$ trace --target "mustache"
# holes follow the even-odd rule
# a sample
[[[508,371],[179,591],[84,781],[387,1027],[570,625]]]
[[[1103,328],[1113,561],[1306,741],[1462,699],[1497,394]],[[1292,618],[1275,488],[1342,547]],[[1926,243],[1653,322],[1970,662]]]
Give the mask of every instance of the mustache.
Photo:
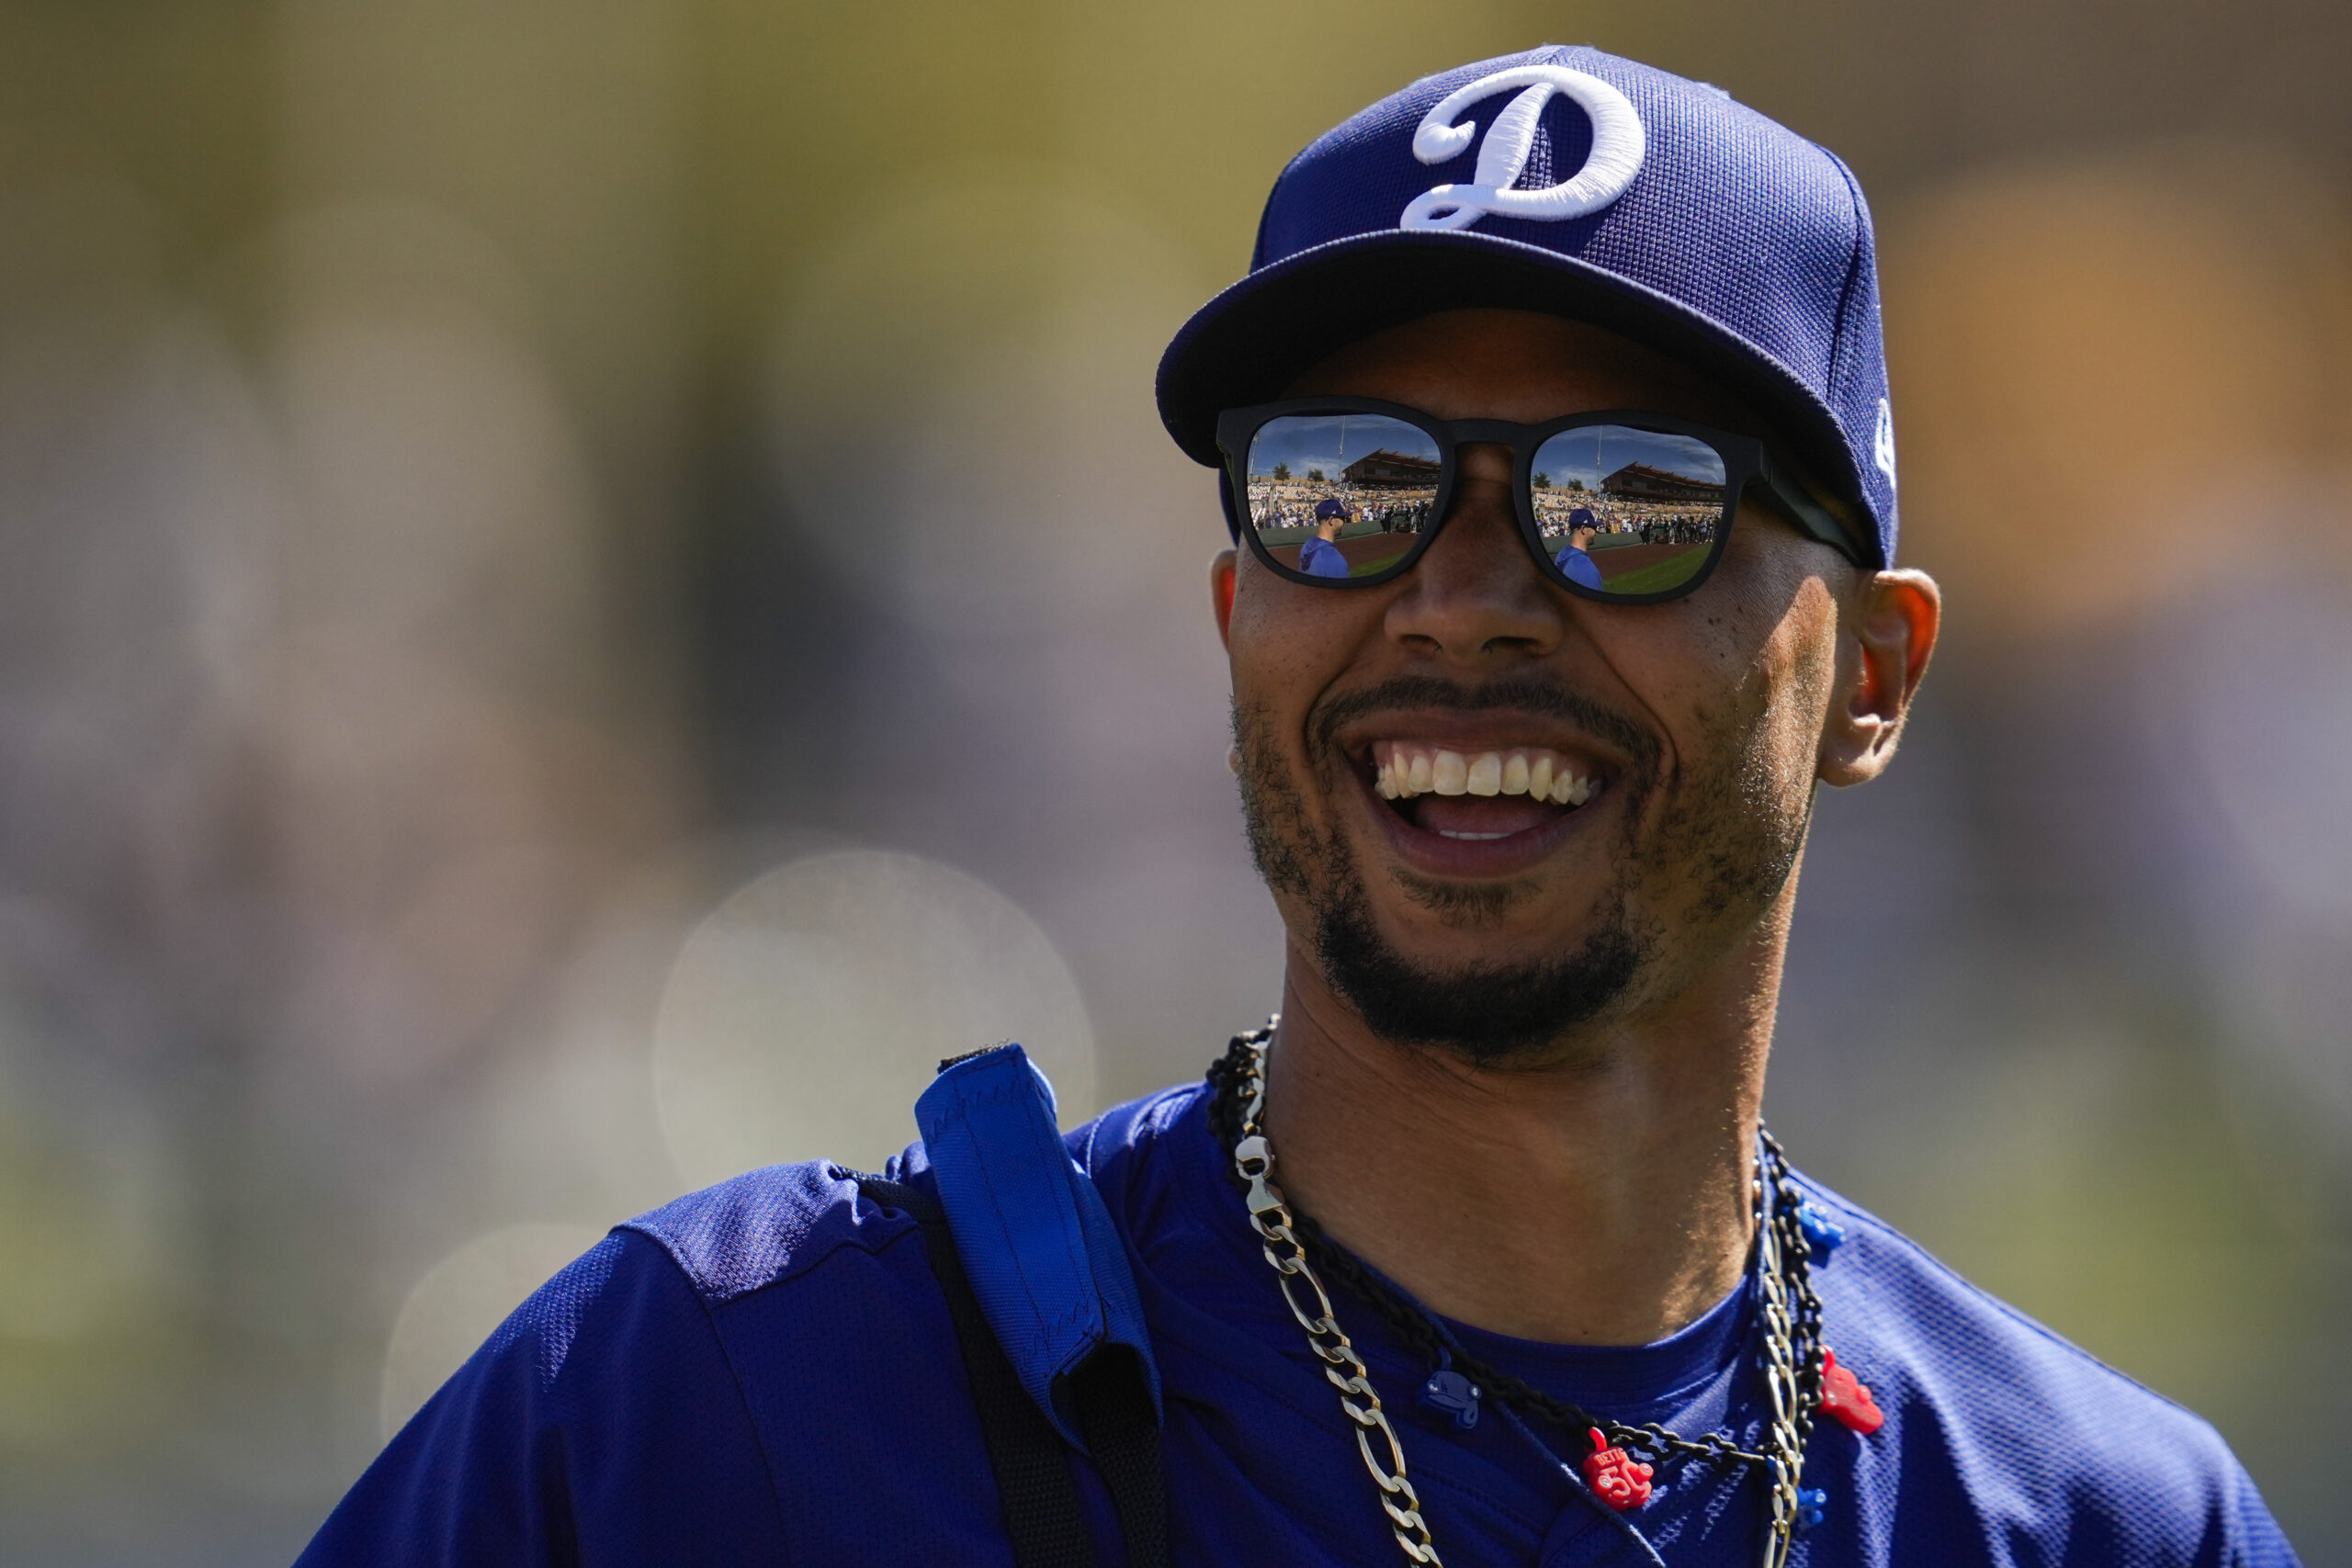
[[[1507,710],[1555,719],[1612,746],[1633,759],[1641,773],[1654,772],[1660,752],[1657,738],[1627,716],[1584,694],[1552,682],[1524,677],[1504,677],[1472,685],[1433,676],[1399,676],[1368,688],[1335,696],[1316,705],[1307,727],[1318,748],[1329,750],[1339,731],[1349,724],[1383,712],[1438,707],[1467,712]]]

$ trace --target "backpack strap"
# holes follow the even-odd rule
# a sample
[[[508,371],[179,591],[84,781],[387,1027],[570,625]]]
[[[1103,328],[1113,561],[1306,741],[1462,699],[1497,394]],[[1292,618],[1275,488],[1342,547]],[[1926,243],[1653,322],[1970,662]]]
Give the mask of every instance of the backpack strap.
[[[963,1357],[1018,1568],[1095,1568],[1063,1441],[1026,1394],[986,1321],[966,1275],[944,1210],[934,1197],[913,1186],[872,1176],[858,1177],[859,1190],[878,1204],[910,1213],[922,1231],[930,1265],[942,1289]]]
[[[1057,1128],[1052,1089],[1018,1044],[1010,1043],[948,1061],[915,1104],[916,1119],[961,1260],[979,1304],[1023,1388],[1067,1442],[1091,1454],[1091,1444],[1071,1402],[1074,1375],[1097,1354],[1123,1352],[1144,1382],[1156,1425],[1160,1393],[1157,1369],[1125,1247],[1091,1179],[1072,1159]]]
[[[867,1195],[913,1214],[924,1231],[927,1254],[951,1307],[1021,1568],[1092,1563],[1068,1462],[1069,1448],[1091,1459],[1116,1507],[1131,1568],[1168,1568],[1167,1521],[1159,1380],[1126,1251],[1091,1179],[1072,1159],[1057,1129],[1052,1088],[1014,1043],[947,1061],[915,1109],[937,1197],[906,1184],[862,1177]]]
[[[1073,1393],[1094,1462],[1119,1515],[1130,1568],[1170,1568],[1165,1474],[1159,1420],[1143,1380],[1127,1357],[1100,1352],[1077,1373]]]

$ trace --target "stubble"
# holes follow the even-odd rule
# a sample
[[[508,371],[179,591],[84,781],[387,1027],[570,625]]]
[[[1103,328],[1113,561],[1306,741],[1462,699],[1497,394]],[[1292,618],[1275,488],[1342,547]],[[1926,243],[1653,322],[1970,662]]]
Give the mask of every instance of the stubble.
[[[1432,705],[1549,714],[1611,744],[1630,763],[1610,787],[1619,795],[1615,874],[1591,903],[1579,938],[1555,955],[1521,963],[1437,967],[1411,959],[1383,934],[1374,915],[1363,868],[1336,823],[1320,827],[1283,760],[1268,711],[1236,700],[1232,719],[1250,850],[1269,887],[1309,910],[1308,942],[1326,982],[1383,1038],[1495,1066],[1551,1055],[1581,1027],[1671,984],[1694,938],[1754,920],[1785,884],[1803,844],[1811,795],[1779,787],[1764,711],[1732,708],[1702,725],[1696,766],[1668,773],[1656,738],[1621,715],[1547,682],[1505,680],[1473,689],[1417,676],[1318,705],[1306,724],[1309,756],[1328,797],[1356,785],[1333,736],[1344,723],[1375,711]],[[1524,894],[1512,885],[1471,886],[1399,874],[1403,893],[1448,925],[1465,930],[1501,919]]]

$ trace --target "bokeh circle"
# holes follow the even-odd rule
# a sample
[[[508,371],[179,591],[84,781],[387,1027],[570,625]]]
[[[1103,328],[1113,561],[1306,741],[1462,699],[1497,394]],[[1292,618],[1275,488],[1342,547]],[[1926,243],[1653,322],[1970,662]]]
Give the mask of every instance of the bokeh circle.
[[[388,1442],[508,1316],[542,1284],[604,1238],[604,1229],[582,1224],[546,1223],[511,1225],[475,1237],[431,1267],[412,1288],[397,1315],[388,1345],[379,1389],[379,1416],[380,1434]]]
[[[911,854],[855,849],[813,856],[767,873],[730,897],[690,933],[671,973],[657,1018],[653,1076],[663,1135],[683,1178],[696,1187],[766,1164],[821,1157],[872,1170],[914,1138],[912,1106],[942,1059],[1004,1040],[1018,1040],[1054,1083],[1063,1126],[1076,1125],[1096,1109],[1092,1031],[1075,981],[1051,941],[1014,902],[969,874]]]

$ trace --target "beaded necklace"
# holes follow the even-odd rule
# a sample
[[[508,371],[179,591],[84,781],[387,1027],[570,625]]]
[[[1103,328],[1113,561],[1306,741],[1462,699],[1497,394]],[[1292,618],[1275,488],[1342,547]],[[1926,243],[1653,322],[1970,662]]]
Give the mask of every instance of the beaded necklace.
[[[1874,1430],[1882,1418],[1867,1392],[1821,1343],[1822,1310],[1810,1280],[1810,1254],[1834,1246],[1840,1232],[1808,1204],[1776,1139],[1759,1129],[1759,1174],[1754,1185],[1766,1384],[1772,1414],[1760,1452],[1741,1449],[1724,1433],[1688,1438],[1657,1424],[1626,1425],[1545,1393],[1467,1353],[1427,1314],[1292,1207],[1272,1181],[1275,1156],[1262,1126],[1265,1057],[1279,1018],[1236,1038],[1209,1073],[1211,1122],[1286,1303],[1335,1388],[1397,1543],[1409,1562],[1442,1563],[1405,1462],[1402,1445],[1360,1355],[1338,1323],[1323,1279],[1330,1278],[1374,1308],[1394,1334],[1436,1367],[1424,1389],[1424,1402],[1475,1416],[1476,1403],[1488,1391],[1507,1405],[1572,1431],[1584,1428],[1594,1451],[1582,1461],[1586,1483],[1602,1501],[1623,1512],[1647,1503],[1656,1465],[1672,1459],[1752,1466],[1767,1477],[1769,1515],[1762,1562],[1766,1568],[1784,1568],[1796,1530],[1819,1520],[1826,1495],[1801,1484],[1804,1453],[1817,1412],[1826,1411],[1859,1431]]]

